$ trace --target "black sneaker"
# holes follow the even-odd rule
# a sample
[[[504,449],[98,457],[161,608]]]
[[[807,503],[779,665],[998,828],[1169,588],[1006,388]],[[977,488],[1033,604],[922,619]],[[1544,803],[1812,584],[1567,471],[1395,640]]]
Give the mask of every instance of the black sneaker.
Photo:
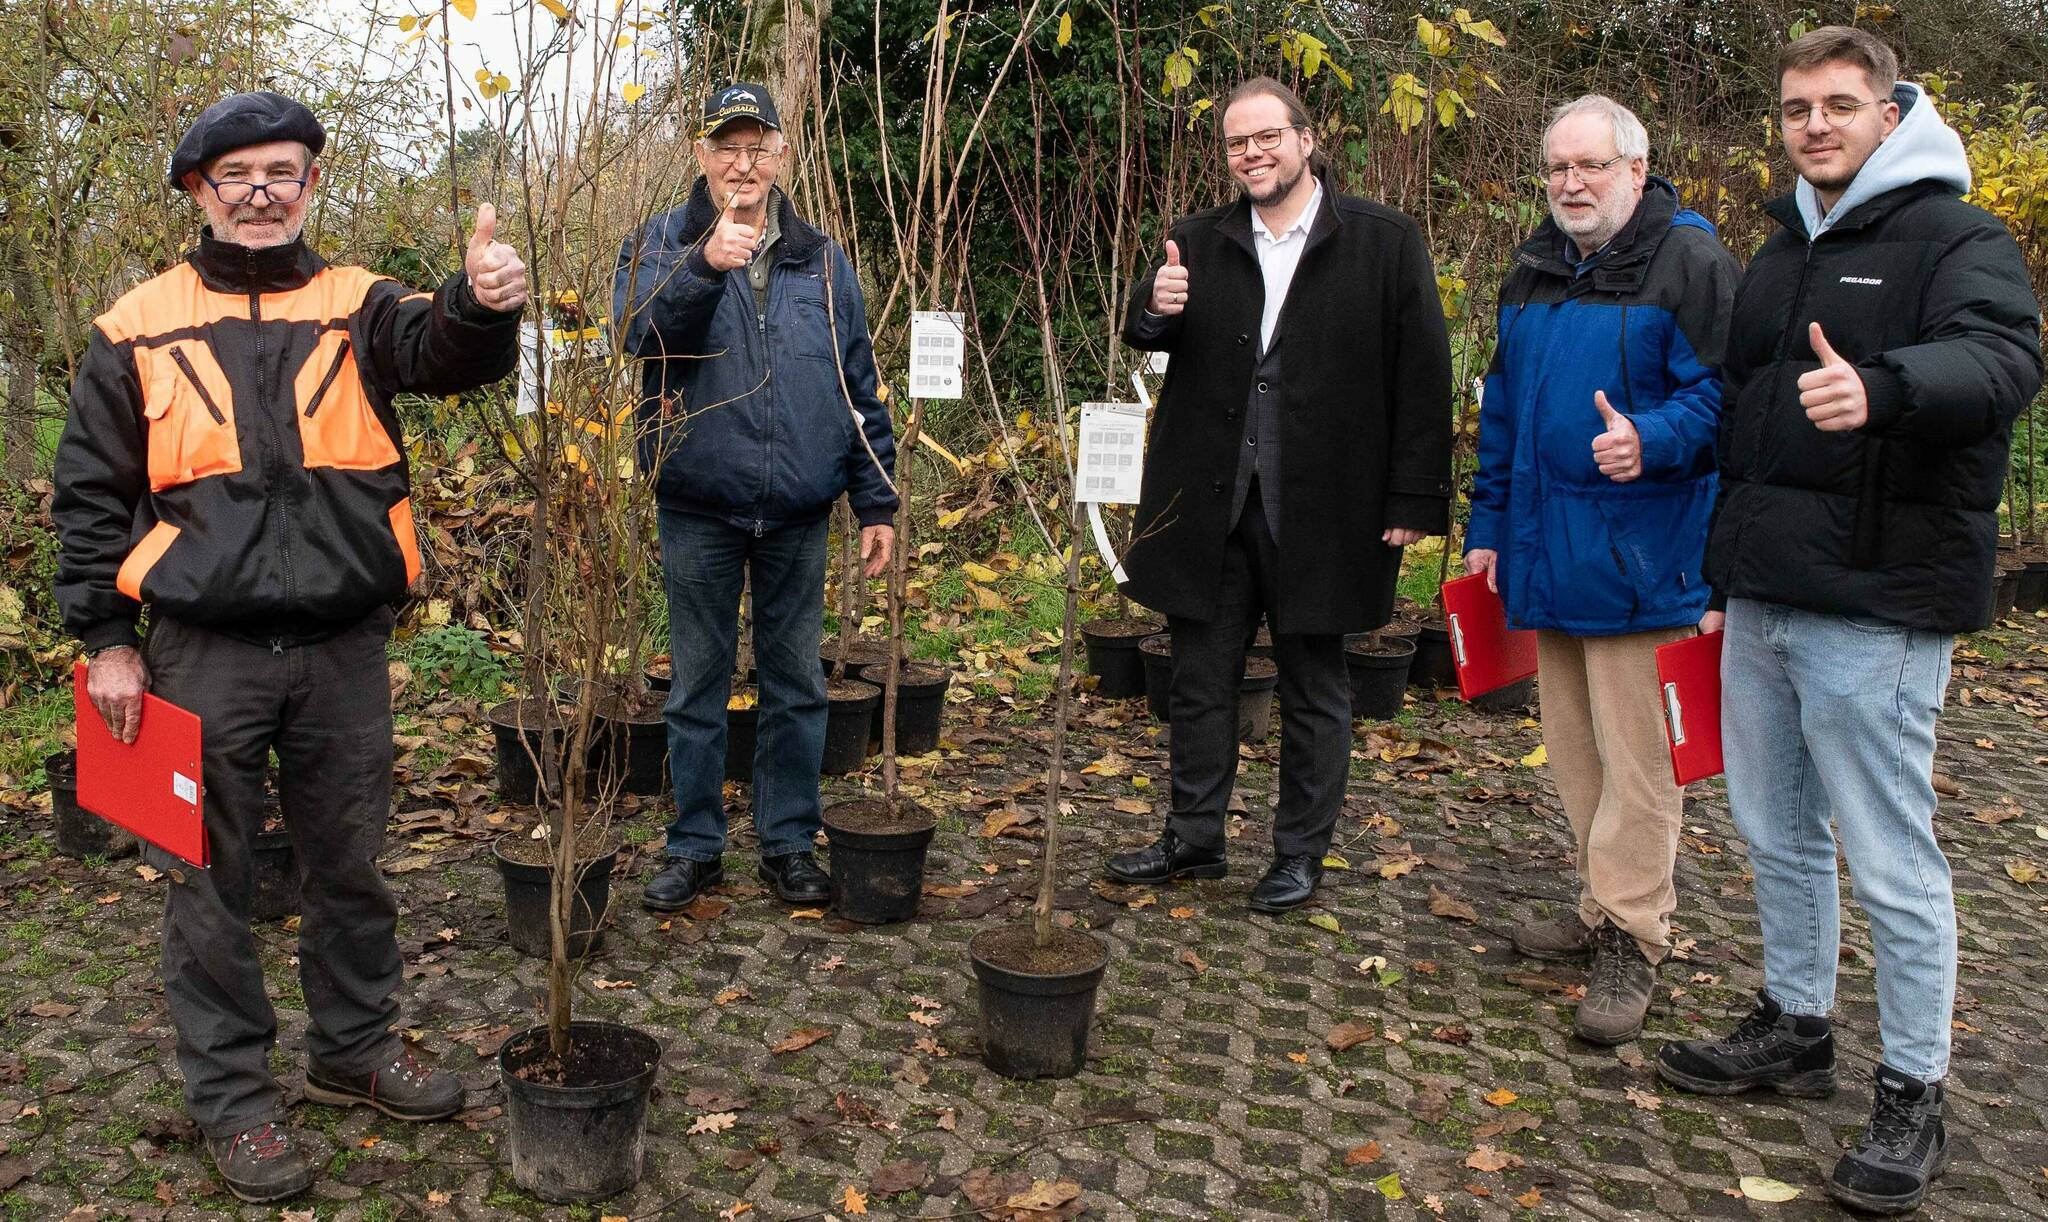
[[[415,1058],[410,1050],[402,1048],[388,1064],[358,1073],[342,1073],[310,1065],[306,1075],[304,1094],[309,1101],[339,1107],[366,1104],[393,1118],[408,1121],[429,1121],[451,1117],[463,1109],[464,1089],[460,1081]]]
[[[1867,1212],[1887,1214],[1910,1212],[1922,1204],[1932,1182],[1950,1162],[1943,1117],[1944,1087],[1940,1081],[1924,1082],[1881,1064],[1876,1076],[1873,1115],[1856,1146],[1839,1160],[1825,1186],[1829,1194],[1842,1203]]]
[[[284,1199],[305,1190],[313,1180],[313,1170],[304,1152],[294,1142],[290,1129],[275,1123],[263,1123],[216,1141],[208,1139],[208,1149],[224,1182],[235,1196],[250,1203],[265,1203]]]
[[[1826,1017],[1787,1015],[1765,992],[1759,991],[1756,1007],[1726,1039],[1669,1041],[1659,1049],[1656,1073],[1668,1083],[1696,1094],[1729,1095],[1767,1086],[1782,1095],[1803,1098],[1827,1097],[1836,1089],[1831,1022]]]

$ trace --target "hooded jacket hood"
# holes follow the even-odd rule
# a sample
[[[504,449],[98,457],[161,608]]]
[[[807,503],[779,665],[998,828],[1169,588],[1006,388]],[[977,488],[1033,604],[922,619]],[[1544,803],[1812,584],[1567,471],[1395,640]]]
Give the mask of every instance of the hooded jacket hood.
[[[1823,210],[1816,189],[1802,177],[1797,184],[1794,195],[1810,242],[1863,203],[1899,187],[1930,180],[1941,182],[1960,197],[1971,189],[1971,171],[1962,140],[1944,121],[1918,84],[1898,82],[1891,97],[1900,106],[1900,123],[1869,157],[1832,210]]]

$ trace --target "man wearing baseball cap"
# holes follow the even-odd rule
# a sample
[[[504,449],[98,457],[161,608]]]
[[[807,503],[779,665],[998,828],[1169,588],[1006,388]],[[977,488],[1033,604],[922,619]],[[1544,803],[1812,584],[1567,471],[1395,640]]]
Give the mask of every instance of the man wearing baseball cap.
[[[127,293],[96,319],[56,457],[57,601],[89,656],[88,697],[119,739],[136,739],[146,689],[202,718],[206,870],[148,848],[168,882],[161,965],[188,1106],[229,1189],[246,1201],[278,1200],[306,1188],[313,1175],[269,1066],[277,1025],[250,929],[251,837],[264,818],[266,761],[274,752],[283,812],[302,873],[298,968],[308,1013],[306,1098],[339,1106],[363,1102],[397,1119],[436,1120],[461,1109],[461,1083],[415,1060],[394,1032],[401,970],[394,903],[376,863],[390,809],[392,730],[385,653],[395,603],[420,571],[403,442],[393,400],[402,391],[449,396],[499,379],[513,368],[527,279],[519,255],[494,239],[494,208],[481,206],[462,270],[427,295],[360,268],[327,265],[301,237],[326,132],[306,106],[272,92],[234,94],[203,112],[173,152],[169,182],[192,195],[207,221],[195,251]],[[146,640],[136,630],[142,607],[151,609]]]
[[[803,219],[774,183],[789,148],[773,98],[760,84],[736,83],[710,95],[695,152],[702,170],[685,205],[655,217],[625,242],[618,259],[614,306],[628,354],[642,358],[641,466],[655,475],[674,674],[666,714],[676,812],[667,834],[667,861],[646,888],[642,902],[655,911],[680,910],[722,879],[727,820],[720,792],[742,582],[750,576],[760,703],[751,795],[763,877],[785,901],[815,906],[830,898],[830,881],[811,854],[821,815],[819,784],[828,707],[819,659],[828,511],[844,491],[859,522],[867,576],[878,575],[890,556],[896,507],[891,421],[877,394],[877,376],[859,280],[841,247]]]

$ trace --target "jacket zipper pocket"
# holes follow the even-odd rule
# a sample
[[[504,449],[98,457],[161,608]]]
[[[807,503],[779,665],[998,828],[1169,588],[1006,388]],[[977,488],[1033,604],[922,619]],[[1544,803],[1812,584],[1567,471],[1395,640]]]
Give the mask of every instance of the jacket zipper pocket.
[[[197,393],[209,414],[217,425],[226,425],[226,417],[202,383],[194,367],[182,349],[174,347],[170,349],[170,356]]]
[[[333,363],[317,387],[303,414],[305,418],[311,419],[323,400],[325,395],[339,374],[350,352],[351,340],[344,339],[340,345]]]

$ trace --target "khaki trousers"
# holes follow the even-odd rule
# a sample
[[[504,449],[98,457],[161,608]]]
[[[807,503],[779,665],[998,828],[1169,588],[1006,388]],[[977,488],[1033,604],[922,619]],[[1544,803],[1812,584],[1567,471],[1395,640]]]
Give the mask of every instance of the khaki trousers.
[[[1576,840],[1581,920],[1595,928],[1604,917],[1635,938],[1651,963],[1661,962],[1670,952],[1669,919],[1676,907],[1674,866],[1682,813],[1682,791],[1672,779],[1654,659],[1655,648],[1692,635],[1692,628],[1670,628],[1617,636],[1577,637],[1546,629],[1538,632],[1542,732],[1550,769]]]

